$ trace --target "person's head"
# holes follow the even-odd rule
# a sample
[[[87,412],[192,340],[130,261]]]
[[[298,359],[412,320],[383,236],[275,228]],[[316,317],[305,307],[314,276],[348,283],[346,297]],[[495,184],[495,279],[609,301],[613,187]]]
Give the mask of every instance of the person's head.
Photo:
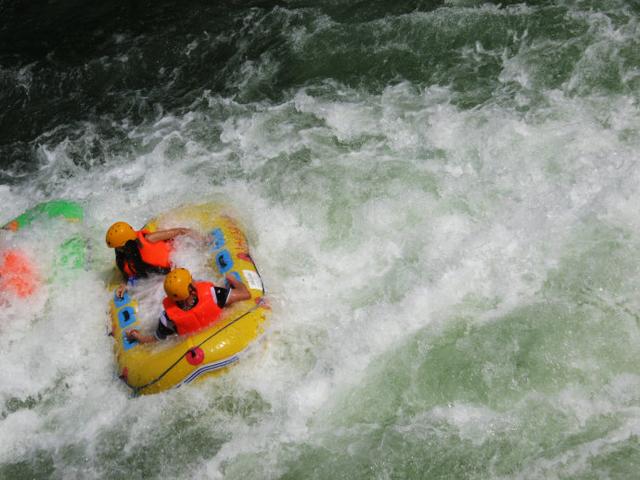
[[[106,243],[109,248],[122,248],[129,240],[136,240],[136,232],[127,222],[115,222],[108,230],[106,234]]]
[[[195,290],[192,284],[192,277],[189,271],[183,268],[178,268],[169,272],[166,276],[164,282],[164,288],[166,293],[169,298],[176,302],[185,302],[190,296],[194,294]]]

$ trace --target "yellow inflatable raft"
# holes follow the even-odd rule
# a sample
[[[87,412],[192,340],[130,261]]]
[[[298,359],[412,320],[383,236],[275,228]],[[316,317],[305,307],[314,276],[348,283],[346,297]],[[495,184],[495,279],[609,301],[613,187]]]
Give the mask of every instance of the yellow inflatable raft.
[[[233,219],[222,213],[220,207],[212,204],[184,207],[170,212],[149,222],[144,228],[154,232],[168,218],[173,224],[192,225],[197,224],[200,230],[208,233],[210,243],[209,264],[219,276],[231,274],[244,283],[251,293],[251,299],[236,303],[224,309],[222,317],[206,329],[187,336],[179,336],[152,344],[143,344],[128,341],[124,331],[140,326],[138,319],[138,301],[127,292],[121,300],[113,294],[110,304],[115,354],[119,376],[136,394],[151,394],[196,381],[206,376],[220,373],[239,359],[240,355],[261,334],[270,309],[265,299],[262,281],[249,252],[245,236]],[[109,286],[114,293],[118,285],[119,275],[118,271]]]

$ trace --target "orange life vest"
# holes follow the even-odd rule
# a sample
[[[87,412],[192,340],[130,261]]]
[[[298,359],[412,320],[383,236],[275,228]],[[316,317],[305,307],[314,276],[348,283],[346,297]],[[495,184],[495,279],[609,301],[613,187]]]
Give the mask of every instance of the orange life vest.
[[[178,334],[183,335],[197,331],[213,323],[220,317],[222,310],[217,304],[212,295],[211,290],[215,284],[208,282],[195,282],[194,285],[196,289],[198,301],[194,307],[187,311],[183,310],[172,300],[167,297],[163,300],[163,306],[167,316],[176,326]]]
[[[11,292],[19,297],[24,298],[30,296],[35,290],[39,283],[39,279],[35,270],[25,254],[18,250],[11,249],[3,252],[0,256],[0,291],[6,291]]]
[[[140,255],[144,263],[156,267],[167,269],[171,269],[170,260],[172,249],[171,245],[169,241],[149,242],[145,236],[153,232],[144,229],[136,232],[137,242]],[[132,265],[127,261],[124,262],[124,270],[128,277],[135,276],[135,271]]]
[[[170,255],[172,251],[171,244],[167,241],[161,241],[153,243],[148,241],[145,236],[146,235],[152,233],[147,230],[141,230],[135,233],[140,244],[139,250],[142,258],[145,263],[163,268],[170,268]]]

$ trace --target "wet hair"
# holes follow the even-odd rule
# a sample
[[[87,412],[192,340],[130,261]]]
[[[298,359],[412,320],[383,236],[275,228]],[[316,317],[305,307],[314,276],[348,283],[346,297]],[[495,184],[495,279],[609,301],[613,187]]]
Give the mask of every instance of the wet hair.
[[[126,262],[129,264],[129,268],[133,271],[134,276],[139,277],[146,277],[150,274],[167,274],[171,269],[157,266],[151,265],[143,261],[139,249],[138,240],[128,240],[121,249],[116,249],[116,264],[125,277],[127,277],[124,267]]]

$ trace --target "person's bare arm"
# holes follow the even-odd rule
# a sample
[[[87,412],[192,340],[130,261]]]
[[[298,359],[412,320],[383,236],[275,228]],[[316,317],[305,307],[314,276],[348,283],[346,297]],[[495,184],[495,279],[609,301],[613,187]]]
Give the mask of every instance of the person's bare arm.
[[[160,230],[146,235],[147,240],[152,243],[156,243],[160,241],[165,241],[170,240],[180,235],[191,234],[193,231],[187,228],[171,228],[173,229]]]
[[[250,292],[244,284],[231,275],[227,275],[226,278],[229,283],[231,287],[231,291],[227,299],[225,306],[227,306],[240,301],[247,300],[251,298]]]
[[[127,288],[127,283],[128,282],[124,281],[120,283],[116,290],[116,296],[121,299],[124,297],[124,293],[126,292]]]
[[[151,335],[145,335],[141,334],[137,329],[133,329],[126,332],[127,339],[130,341],[137,341],[142,344],[153,343],[157,342],[159,340],[155,336]]]

